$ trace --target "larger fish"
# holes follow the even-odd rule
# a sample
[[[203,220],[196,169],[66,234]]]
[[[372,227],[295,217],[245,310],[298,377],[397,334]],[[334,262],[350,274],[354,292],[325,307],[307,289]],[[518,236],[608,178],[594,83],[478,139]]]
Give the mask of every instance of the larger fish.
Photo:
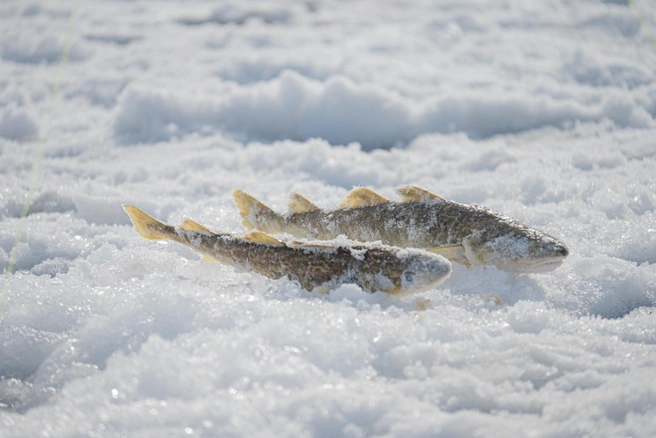
[[[349,193],[336,210],[324,211],[297,193],[292,194],[288,214],[277,213],[250,195],[238,189],[233,192],[233,197],[247,229],[256,229],[270,233],[288,233],[295,236],[316,239],[331,239],[341,235],[360,241],[378,241],[393,246],[423,248],[442,255],[452,261],[466,265],[493,265],[502,270],[516,272],[545,272],[557,268],[568,255],[568,248],[560,241],[519,221],[483,207],[467,205],[449,201],[416,186],[401,186],[395,190],[401,198],[401,202],[391,202],[367,188],[355,188]]]
[[[355,283],[367,292],[379,291],[401,296],[433,288],[448,278],[451,272],[451,263],[441,256],[417,249],[404,249],[375,244],[358,244],[338,243],[330,245],[316,245],[297,242],[285,243],[259,231],[255,231],[243,236],[213,232],[193,221],[187,219],[178,227],[165,224],[155,219],[133,206],[123,205],[139,234],[148,240],[172,240],[191,247],[206,256],[242,270],[249,270],[274,279],[285,277],[298,282],[304,289],[325,292],[344,283]]]

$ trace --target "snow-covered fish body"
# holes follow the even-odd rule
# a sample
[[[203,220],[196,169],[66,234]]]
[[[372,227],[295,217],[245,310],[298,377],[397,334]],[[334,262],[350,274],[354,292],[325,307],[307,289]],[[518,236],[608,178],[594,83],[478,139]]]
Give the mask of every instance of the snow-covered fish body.
[[[429,289],[438,285],[448,278],[451,272],[450,262],[441,256],[417,249],[405,249],[375,244],[352,244],[348,243],[320,244],[307,244],[299,242],[285,243],[259,231],[252,232],[244,236],[213,232],[191,220],[186,220],[178,227],[165,224],[155,219],[133,206],[123,205],[138,232],[144,238],[154,240],[172,240],[191,247],[203,255],[242,270],[253,271],[272,279],[287,278],[298,282],[307,290],[327,291],[344,283],[355,283],[367,292],[379,291],[401,296]]]
[[[340,235],[359,241],[380,241],[385,244],[403,247],[423,248],[442,255],[454,262],[468,265],[493,265],[500,269],[517,272],[542,272],[552,270],[559,266],[568,254],[568,248],[557,239],[517,220],[483,207],[467,205],[445,200],[421,188],[412,186],[403,186],[396,189],[403,202],[392,202],[365,188],[356,188],[349,193],[338,209],[330,211],[323,211],[298,194],[293,194],[289,214],[279,214],[241,190],[235,190],[233,195],[246,228],[259,230],[270,233],[288,233],[295,236],[316,239],[332,239]]]

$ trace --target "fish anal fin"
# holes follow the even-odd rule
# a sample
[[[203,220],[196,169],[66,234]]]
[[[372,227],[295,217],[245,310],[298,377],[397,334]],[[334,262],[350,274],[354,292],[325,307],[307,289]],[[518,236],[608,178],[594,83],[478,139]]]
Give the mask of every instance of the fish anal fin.
[[[167,234],[167,230],[170,226],[161,222],[135,207],[124,203],[122,206],[124,210],[129,216],[136,230],[143,238],[151,240],[166,240],[171,237]]]
[[[293,193],[290,195],[289,210],[290,213],[300,213],[314,211],[319,210],[319,207],[298,193]]]
[[[190,219],[185,219],[180,226],[180,229],[187,231],[190,231],[211,234],[215,234],[210,230],[194,221]]]
[[[263,232],[255,230],[243,236],[242,239],[255,243],[276,246],[284,246],[285,244],[281,241]]]
[[[344,209],[371,206],[390,202],[387,199],[370,189],[363,187],[357,187],[352,189],[340,203],[338,208]]]
[[[435,200],[439,200],[444,201],[444,199],[437,195],[427,190],[417,186],[411,185],[403,185],[395,189],[395,192],[402,198],[402,202],[422,201]]]
[[[249,194],[239,189],[235,189],[233,192],[233,199],[242,218],[242,224],[248,231],[258,227],[257,220],[257,216],[262,213],[267,212],[273,213],[273,210]]]
[[[441,255],[451,261],[462,264],[469,268],[471,265],[470,261],[468,260],[466,256],[464,247],[461,245],[451,245],[447,246],[442,246],[438,247],[426,248],[427,251],[440,255]]]

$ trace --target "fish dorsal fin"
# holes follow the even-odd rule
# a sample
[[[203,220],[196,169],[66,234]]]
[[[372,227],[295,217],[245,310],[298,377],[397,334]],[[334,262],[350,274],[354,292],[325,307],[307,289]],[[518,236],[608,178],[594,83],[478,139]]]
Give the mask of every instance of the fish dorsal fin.
[[[395,192],[402,198],[402,202],[422,201],[435,200],[439,200],[444,201],[444,199],[437,195],[432,193],[427,190],[417,186],[409,185],[403,185],[395,189]]]
[[[255,243],[276,246],[284,246],[285,244],[281,241],[263,232],[255,230],[241,237],[245,240]]]
[[[235,189],[233,192],[233,198],[242,219],[243,226],[248,230],[251,230],[258,227],[258,217],[260,214],[267,213],[274,214],[273,210],[249,194],[239,189]]]
[[[298,193],[293,193],[290,195],[289,210],[290,213],[298,213],[309,212],[319,210],[319,207]]]
[[[180,226],[180,229],[187,231],[190,231],[211,234],[215,234],[210,230],[196,222],[190,219],[185,219]]]
[[[386,198],[367,188],[363,187],[356,187],[349,192],[339,205],[340,209],[363,207],[387,203],[389,202]]]
[[[430,248],[426,248],[427,251],[433,253],[440,255],[446,258],[451,261],[465,265],[466,267],[470,267],[471,265],[470,261],[468,260],[466,256],[464,247],[461,245],[451,245],[447,246],[443,246]]]

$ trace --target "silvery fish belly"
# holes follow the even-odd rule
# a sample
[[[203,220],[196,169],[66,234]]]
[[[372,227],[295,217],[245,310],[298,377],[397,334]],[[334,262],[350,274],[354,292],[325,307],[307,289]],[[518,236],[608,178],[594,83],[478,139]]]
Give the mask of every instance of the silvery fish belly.
[[[355,283],[367,292],[380,291],[400,296],[418,292],[435,287],[447,279],[451,272],[451,263],[443,257],[420,249],[400,248],[379,244],[340,242],[306,243],[296,241],[284,242],[259,231],[254,231],[244,236],[213,232],[194,221],[185,220],[178,228],[161,222],[132,206],[124,205],[124,209],[130,217],[137,231],[142,237],[152,240],[172,240],[191,247],[208,258],[233,266],[237,269],[253,271],[270,278],[277,279],[285,277],[300,284],[304,289],[325,292],[346,283]]]
[[[393,202],[366,188],[355,188],[349,193],[336,210],[325,211],[297,193],[292,194],[288,214],[277,213],[250,195],[238,189],[234,191],[233,196],[246,228],[259,230],[270,233],[288,233],[295,236],[316,239],[333,239],[341,235],[360,241],[378,241],[392,246],[422,248],[441,255],[454,262],[466,265],[492,265],[506,271],[527,273],[550,271],[558,267],[568,255],[568,250],[564,243],[515,219],[482,207],[462,204],[446,200],[424,189],[414,186],[401,186],[395,190],[401,198],[401,202]]]

